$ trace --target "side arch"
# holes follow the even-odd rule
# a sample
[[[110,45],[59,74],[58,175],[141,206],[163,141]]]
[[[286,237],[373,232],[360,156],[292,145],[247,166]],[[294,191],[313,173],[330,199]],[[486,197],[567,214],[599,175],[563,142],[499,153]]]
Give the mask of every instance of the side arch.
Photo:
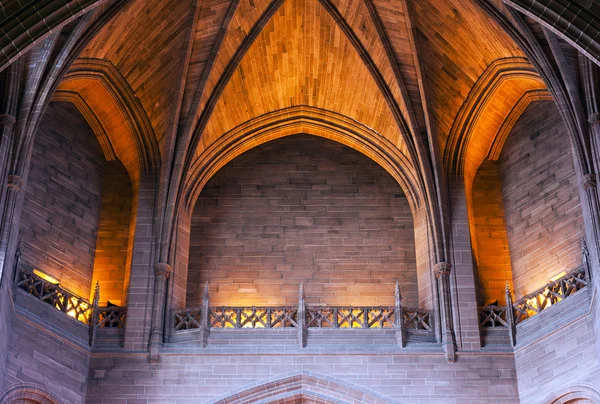
[[[73,64],[56,90],[54,98],[60,100],[70,101],[74,103],[86,118],[94,117],[88,122],[96,134],[107,134],[104,138],[111,146],[115,154],[121,161],[127,169],[133,182],[137,182],[141,174],[151,173],[160,166],[160,152],[158,141],[146,112],[127,82],[114,65],[104,60],[87,58],[89,59],[79,59]],[[76,101],[83,100],[84,104]]]
[[[29,383],[20,384],[14,385],[8,388],[0,399],[0,404],[28,403],[43,404],[63,404],[60,400],[49,393],[45,389],[38,385]]]
[[[265,381],[261,383],[254,382],[243,386],[231,393],[217,397],[207,402],[213,404],[244,404],[268,402],[285,402],[291,398],[307,396],[320,399],[322,403],[349,404],[359,402],[365,404],[401,404],[400,402],[378,392],[338,378],[307,371],[294,371]]]
[[[532,100],[526,94],[544,94],[544,98],[550,98],[549,94],[543,81],[534,68],[525,58],[515,57],[495,60],[481,75],[461,107],[453,123],[444,152],[444,159],[443,164],[448,173],[455,174],[473,173],[485,158],[494,143],[498,133],[507,134],[518,118],[514,113],[517,105],[524,110],[522,102]]]

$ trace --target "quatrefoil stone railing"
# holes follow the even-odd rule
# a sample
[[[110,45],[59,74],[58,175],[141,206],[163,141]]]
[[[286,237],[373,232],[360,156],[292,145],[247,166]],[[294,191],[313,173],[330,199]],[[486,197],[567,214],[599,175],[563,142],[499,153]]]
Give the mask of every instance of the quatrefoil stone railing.
[[[316,306],[306,306],[304,302],[303,286],[301,286],[299,305],[295,307],[288,306],[272,307],[246,307],[208,306],[208,291],[206,287],[202,307],[182,310],[173,312],[173,331],[176,335],[180,331],[199,329],[207,336],[210,330],[221,329],[297,329],[301,340],[305,339],[305,331],[309,329],[383,329],[396,330],[399,345],[404,346],[404,332],[408,330],[429,335],[434,339],[434,317],[432,311],[414,308],[405,308],[401,306],[401,299],[398,285],[396,289],[396,306],[376,306],[364,307],[342,306],[338,307]],[[402,313],[400,317],[396,315]]]
[[[500,306],[496,305],[484,306],[478,308],[479,316],[479,325],[483,328],[507,328],[513,347],[516,343],[516,325],[538,314],[556,304],[568,298],[591,283],[589,268],[584,254],[584,264],[576,269],[566,274],[560,278],[520,298],[513,303],[508,282],[506,292],[506,306]]]
[[[58,284],[53,283],[37,275],[33,271],[19,266],[15,282],[15,286],[37,299],[53,307],[71,318],[87,325],[90,329],[90,346],[92,346],[95,338],[96,330],[108,328],[123,328],[125,324],[125,319],[127,311],[126,307],[114,306],[99,306],[100,292],[100,288],[98,284],[96,286],[94,299],[92,303],[63,288]]]

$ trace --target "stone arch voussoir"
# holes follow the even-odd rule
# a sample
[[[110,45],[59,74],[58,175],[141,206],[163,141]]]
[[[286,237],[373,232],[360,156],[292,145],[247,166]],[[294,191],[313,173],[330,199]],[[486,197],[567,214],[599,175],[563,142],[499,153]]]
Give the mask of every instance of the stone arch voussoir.
[[[295,371],[258,382],[245,385],[232,392],[209,401],[212,404],[242,404],[276,402],[284,402],[292,397],[308,397],[320,400],[325,403],[348,404],[352,403],[373,404],[400,404],[400,402],[373,390],[334,377],[307,371]]]

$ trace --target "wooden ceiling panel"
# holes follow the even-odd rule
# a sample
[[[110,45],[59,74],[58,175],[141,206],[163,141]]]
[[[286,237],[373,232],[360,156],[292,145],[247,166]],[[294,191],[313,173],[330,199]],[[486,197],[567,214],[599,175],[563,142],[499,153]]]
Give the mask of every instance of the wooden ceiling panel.
[[[177,75],[172,73],[177,71],[180,63],[187,19],[189,15],[191,3],[182,1],[169,1],[159,0],[139,1],[134,2],[102,29],[82,54],[82,57],[104,59],[112,62],[125,78],[144,107],[151,121],[160,145],[161,144],[168,124],[169,114],[173,112],[174,95],[177,83]]]
[[[315,0],[286,0],[261,32],[244,57],[223,92],[207,125],[197,154],[221,135],[252,118],[283,108],[300,105],[306,105],[336,112],[358,121],[381,134],[405,153],[405,146],[401,142],[396,122],[386,101],[371,74],[349,40],[328,12]]]
[[[509,37],[499,26],[471,1],[453,0],[438,1],[434,0],[409,0],[412,4],[418,33],[419,49],[419,57],[422,62],[429,89],[429,103],[438,135],[441,150],[444,150],[447,139],[455,117],[477,79],[493,61],[502,58],[523,56],[523,54]]]
[[[205,106],[207,101],[230,61],[244,40],[265,11],[271,2],[270,0],[239,0],[239,2],[229,24],[226,28],[226,32],[219,48],[218,52],[204,88],[202,90],[202,96],[199,111],[195,114],[197,119],[199,113]]]
[[[385,29],[386,35],[389,40],[391,47],[409,98],[419,127],[424,131],[426,126],[421,97],[417,71],[413,46],[410,39],[408,28],[406,12],[401,1],[377,0],[373,0],[374,7]]]
[[[214,59],[213,52],[216,53],[220,44],[216,43],[222,30],[226,29],[227,22],[227,15],[230,8],[235,6],[231,0],[209,0],[202,2],[195,33],[193,37],[193,45],[188,74],[186,82],[186,89],[182,107],[182,116],[187,116],[194,100],[197,95],[197,91],[201,91],[202,83],[202,79],[207,73],[206,69],[210,69],[209,62]]]

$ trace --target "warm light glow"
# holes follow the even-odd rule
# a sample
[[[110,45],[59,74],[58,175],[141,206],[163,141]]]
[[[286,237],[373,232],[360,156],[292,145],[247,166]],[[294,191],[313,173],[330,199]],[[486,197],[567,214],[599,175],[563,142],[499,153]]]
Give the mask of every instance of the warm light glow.
[[[257,289],[255,288],[238,288],[238,292],[243,293],[256,293],[257,291]]]
[[[553,282],[561,278],[566,275],[566,271],[562,271],[549,279],[550,282]]]
[[[35,275],[39,277],[52,284],[57,285],[59,284],[59,281],[56,279],[37,269],[34,269],[33,272]]]

